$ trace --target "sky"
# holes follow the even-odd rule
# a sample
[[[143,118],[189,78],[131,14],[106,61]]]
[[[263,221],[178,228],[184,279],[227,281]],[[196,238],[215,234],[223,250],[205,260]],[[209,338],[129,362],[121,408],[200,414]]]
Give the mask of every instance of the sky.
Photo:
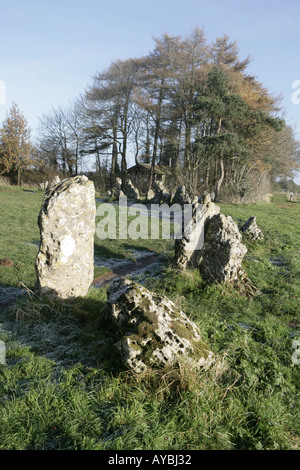
[[[232,41],[237,41],[242,59],[250,55],[253,59],[247,71],[256,77],[274,96],[281,95],[286,122],[295,129],[296,137],[300,137],[300,0],[199,0],[9,0],[0,0],[0,125],[14,101],[27,119],[34,139],[38,136],[39,119],[54,107],[65,106],[80,96],[91,83],[94,75],[106,69],[114,60],[141,57],[154,49],[154,38],[163,34],[188,36],[196,26],[204,29],[208,43],[227,33]],[[300,185],[300,174],[295,181]]]

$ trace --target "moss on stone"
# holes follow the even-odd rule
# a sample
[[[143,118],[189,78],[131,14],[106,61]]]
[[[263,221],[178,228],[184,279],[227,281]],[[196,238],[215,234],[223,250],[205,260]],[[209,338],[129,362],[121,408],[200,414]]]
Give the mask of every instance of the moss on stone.
[[[152,369],[178,360],[178,356],[183,355],[197,364],[202,358],[203,362],[213,354],[200,338],[200,331],[196,324],[190,321],[186,315],[178,309],[172,301],[166,297],[149,291],[143,287],[131,281],[118,279],[111,285],[108,297],[112,309],[118,308],[118,316],[123,316],[123,321],[118,323],[120,336],[124,335],[119,343],[124,344],[124,339],[128,348],[123,350],[123,361],[139,372],[141,364]],[[135,367],[133,363],[133,358],[138,363]]]

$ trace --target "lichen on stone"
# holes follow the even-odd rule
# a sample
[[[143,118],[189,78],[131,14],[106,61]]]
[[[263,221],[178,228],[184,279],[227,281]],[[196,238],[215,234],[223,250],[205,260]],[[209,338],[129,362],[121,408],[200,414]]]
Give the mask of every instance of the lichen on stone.
[[[115,333],[118,337],[116,345],[125,364],[139,374],[147,368],[155,368],[173,364],[182,356],[189,360],[196,367],[210,364],[213,360],[213,354],[201,339],[200,329],[183,312],[179,310],[173,302],[165,296],[157,294],[148,290],[144,287],[126,279],[115,279],[108,290],[108,316],[114,327]]]
[[[85,296],[93,280],[94,272],[94,241],[96,208],[94,183],[84,176],[78,176],[58,182],[45,193],[38,219],[38,223],[40,230],[40,242],[39,251],[36,259],[37,289],[40,293],[50,294],[64,299],[72,297]]]
[[[201,262],[199,266],[202,277],[208,281],[225,282],[237,279],[241,270],[241,265],[244,257],[247,252],[247,248],[242,242],[242,236],[239,231],[237,224],[233,221],[232,217],[221,214],[215,214],[208,222],[205,235],[205,241],[203,249]]]
[[[250,240],[255,240],[253,241],[259,240],[263,240],[264,236],[261,230],[258,226],[256,222],[256,216],[252,215],[254,216],[250,216],[248,220],[242,225],[241,230]]]

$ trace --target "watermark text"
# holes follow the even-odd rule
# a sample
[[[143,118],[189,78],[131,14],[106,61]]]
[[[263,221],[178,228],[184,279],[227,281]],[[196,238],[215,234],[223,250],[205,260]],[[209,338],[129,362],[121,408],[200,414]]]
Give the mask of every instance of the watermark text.
[[[161,239],[182,239],[184,236],[188,241],[194,245],[194,249],[201,249],[204,242],[204,228],[203,205],[199,204],[195,207],[191,204],[185,204],[183,208],[180,204],[174,204],[170,206],[167,204],[151,204],[150,208],[142,204],[136,203],[128,206],[127,201],[127,197],[119,197],[118,206],[110,203],[103,203],[98,206],[96,216],[101,218],[96,227],[96,234],[99,239],[130,239],[134,240],[141,239],[145,240],[150,239],[154,240]]]
[[[300,104],[300,80],[295,80],[292,84],[292,88],[295,89],[295,90],[292,95],[292,103],[297,105]]]

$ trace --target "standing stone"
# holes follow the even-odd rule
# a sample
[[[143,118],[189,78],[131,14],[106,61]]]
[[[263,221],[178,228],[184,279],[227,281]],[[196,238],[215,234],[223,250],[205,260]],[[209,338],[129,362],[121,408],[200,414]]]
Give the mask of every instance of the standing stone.
[[[57,174],[50,183],[49,181],[48,187],[47,185],[46,189],[50,189],[60,182],[60,178]]]
[[[193,199],[188,193],[185,186],[184,185],[182,186],[178,186],[172,201],[172,204],[180,204],[183,208],[185,204],[191,204]]]
[[[162,195],[164,190],[164,186],[162,182],[161,181],[157,181],[154,185],[154,194],[155,192],[153,199],[150,201],[154,204],[160,204],[162,200]]]
[[[111,196],[117,199],[118,199],[121,197],[125,197],[125,195],[123,191],[122,190],[122,179],[120,178],[116,178],[116,179],[111,192]]]
[[[39,183],[39,187],[44,190],[45,190],[47,189],[49,184],[47,180],[46,182]]]
[[[162,203],[169,205],[170,205],[171,201],[171,194],[164,188],[162,192]]]
[[[201,204],[194,202],[191,220],[187,223],[182,235],[182,238],[175,240],[175,263],[180,269],[193,268],[198,267],[201,259],[206,227],[209,219],[220,212],[220,208],[210,201],[209,197],[202,199],[203,203]]]
[[[263,240],[264,236],[261,230],[257,225],[256,220],[256,216],[251,216],[243,225],[240,230],[248,237],[252,240]]]
[[[130,179],[127,179],[125,183],[124,194],[130,199],[138,200],[139,198],[139,192],[137,188],[135,187]]]
[[[243,273],[241,266],[242,261],[248,249],[242,243],[242,237],[237,225],[230,216],[226,216],[220,213],[213,216],[208,222],[205,232],[205,239],[200,266],[200,271],[204,279],[210,281],[225,282],[238,279],[239,275]]]
[[[199,197],[201,203],[205,205],[209,204],[212,201],[211,196],[207,191],[204,191],[202,195],[201,197],[200,195],[200,199]]]
[[[147,193],[146,199],[148,200],[146,201],[151,201],[155,196],[155,191],[154,193],[153,189],[149,189]]]
[[[171,201],[171,195],[167,190],[164,185],[162,181],[156,181],[154,184],[154,190],[150,189],[147,193],[147,200],[149,201],[153,204],[167,204],[169,205]]]
[[[37,287],[40,293],[51,294],[63,299],[86,295],[94,277],[94,241],[96,208],[95,201],[95,191],[93,182],[88,180],[87,176],[77,176],[63,181],[46,191],[38,219],[41,237],[40,246],[36,261]]]
[[[137,373],[150,369],[171,365],[177,362],[180,357],[184,357],[192,367],[208,367],[214,360],[214,355],[202,340],[199,328],[169,299],[165,296],[157,294],[148,290],[144,287],[126,279],[115,279],[107,291],[108,298],[107,319],[114,327],[115,334],[118,339],[116,346],[125,364]]]
[[[171,195],[167,189],[165,187],[162,181],[158,181],[156,182],[155,183],[155,194],[153,203],[154,202],[155,202],[159,204],[162,203],[167,204],[169,205],[171,201]]]

